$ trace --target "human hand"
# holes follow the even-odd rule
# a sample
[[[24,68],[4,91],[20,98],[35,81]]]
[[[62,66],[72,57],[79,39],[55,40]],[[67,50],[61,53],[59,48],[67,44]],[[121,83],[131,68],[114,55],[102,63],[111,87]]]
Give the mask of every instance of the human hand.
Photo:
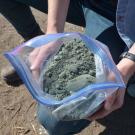
[[[103,107],[98,111],[96,113],[89,117],[87,118],[91,121],[92,120],[100,119],[103,118],[112,112],[122,107],[122,106],[124,102],[125,89],[119,89],[117,90],[110,95],[105,101],[103,104]],[[128,67],[127,66],[127,62],[124,60],[120,62],[117,66],[118,69],[126,85],[131,75],[129,71],[130,71]],[[113,78],[112,75],[111,77]]]
[[[58,51],[59,48],[62,43],[63,42],[57,41],[53,41],[55,42],[51,42],[46,45],[41,46],[41,47],[36,48],[30,53],[29,57],[29,61],[31,66],[30,69],[34,78],[34,79],[38,80],[40,73],[40,69],[43,63],[48,60],[49,57]]]

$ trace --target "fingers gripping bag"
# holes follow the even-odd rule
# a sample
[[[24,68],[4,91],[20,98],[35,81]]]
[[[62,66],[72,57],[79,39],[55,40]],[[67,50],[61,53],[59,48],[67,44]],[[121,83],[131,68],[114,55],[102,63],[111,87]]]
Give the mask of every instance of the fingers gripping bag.
[[[109,51],[107,47],[101,43],[85,35],[78,33],[61,33],[57,34],[44,35],[39,36],[28,41],[11,51],[4,54],[6,57],[14,67],[20,77],[35,100],[47,107],[50,110],[51,114],[59,120],[63,120],[67,121],[74,120],[84,119],[93,114],[101,108],[106,98],[119,89],[119,90],[123,90],[125,87],[125,85],[116,66],[113,61]]]

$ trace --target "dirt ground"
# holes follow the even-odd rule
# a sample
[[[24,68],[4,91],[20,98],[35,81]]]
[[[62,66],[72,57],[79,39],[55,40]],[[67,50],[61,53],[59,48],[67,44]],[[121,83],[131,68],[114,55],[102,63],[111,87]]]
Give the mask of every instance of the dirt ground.
[[[2,78],[0,78],[0,135],[47,135],[46,131],[40,126],[36,118],[36,103],[26,89],[24,85],[23,85],[19,87],[12,87],[5,84],[2,80]],[[84,130],[79,134],[77,135],[135,135],[135,99],[130,97],[126,94],[125,102],[123,108],[116,111],[104,119],[95,122],[95,121],[87,128]],[[0,73],[2,68],[2,67],[6,66],[7,61],[3,56],[2,54],[6,51],[10,50],[21,43],[23,40],[17,33],[15,30],[7,20],[0,14]],[[45,29],[46,23],[46,15],[34,9],[33,12],[35,16],[37,21],[40,25],[42,29]],[[74,31],[83,32],[83,28],[72,25],[67,23],[66,26],[65,31],[70,31],[68,32]]]

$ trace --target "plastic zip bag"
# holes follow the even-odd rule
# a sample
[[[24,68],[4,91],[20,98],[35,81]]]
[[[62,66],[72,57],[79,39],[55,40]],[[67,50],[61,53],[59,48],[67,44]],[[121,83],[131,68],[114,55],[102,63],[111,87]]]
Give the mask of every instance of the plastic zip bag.
[[[124,89],[125,85],[113,61],[109,51],[107,47],[101,43],[85,35],[78,33],[60,33],[58,34],[54,34],[39,36],[30,40],[11,51],[4,54],[5,56],[10,62],[12,64],[34,99],[43,104],[50,109],[52,113],[57,119],[62,120],[73,120],[84,119],[94,113],[101,108],[103,103],[108,96],[114,92],[119,89]],[[42,59],[41,63],[39,64],[38,75],[34,76],[30,68],[31,64],[35,59],[30,59],[30,57],[35,58],[31,54],[36,50],[42,49],[44,57]]]

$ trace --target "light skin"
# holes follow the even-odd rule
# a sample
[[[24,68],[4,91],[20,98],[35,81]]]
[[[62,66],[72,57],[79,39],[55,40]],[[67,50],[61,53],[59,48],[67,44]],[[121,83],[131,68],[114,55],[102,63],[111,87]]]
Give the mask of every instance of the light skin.
[[[103,118],[112,112],[122,107],[123,103],[124,103],[124,99],[125,93],[126,90],[117,90],[116,92],[111,95],[111,96],[107,98],[103,106],[103,108],[102,108],[96,113],[91,117],[87,118],[90,120],[94,120]],[[117,65],[117,67],[126,85],[129,79],[135,72],[135,62],[132,61],[126,58],[123,58]],[[135,55],[135,48],[133,47],[128,51],[134,53]]]
[[[63,32],[64,30],[64,26],[66,19],[68,8],[70,0],[48,0],[48,22],[46,34],[49,34]],[[110,97],[108,97],[104,103],[103,107],[91,117],[90,117],[86,119],[93,120],[99,119],[103,118],[112,112],[118,109],[123,105],[125,92],[127,90],[117,90],[117,91],[113,93]],[[42,47],[34,50],[30,56],[30,57],[35,61],[30,64],[32,65],[31,67],[32,73],[35,75],[39,74],[39,68],[40,62],[42,62],[44,57],[45,57],[51,48],[54,48],[54,44],[49,44],[48,47]],[[132,61],[126,58],[123,58],[117,65],[117,67],[126,85],[131,76],[135,73],[135,62]],[[129,52],[135,54],[135,44],[130,48]]]
[[[71,0],[48,0],[48,12],[47,27],[46,34],[51,34],[60,33],[64,31],[64,27],[66,19],[68,9],[70,1]],[[47,45],[49,46],[43,47],[42,47],[34,49],[34,50],[30,55],[30,61],[32,61],[31,66],[32,64],[31,68],[32,72],[37,79],[37,75],[38,77],[40,66],[39,68],[40,63],[44,60],[42,59],[49,54],[46,53],[44,53],[49,51],[46,51],[52,47],[50,46],[54,47],[54,45],[52,44]]]
[[[67,14],[70,1],[71,0],[48,0],[48,16],[47,29],[46,33],[49,34],[54,33],[52,34],[56,33],[59,33],[64,31],[64,27],[66,19]]]

